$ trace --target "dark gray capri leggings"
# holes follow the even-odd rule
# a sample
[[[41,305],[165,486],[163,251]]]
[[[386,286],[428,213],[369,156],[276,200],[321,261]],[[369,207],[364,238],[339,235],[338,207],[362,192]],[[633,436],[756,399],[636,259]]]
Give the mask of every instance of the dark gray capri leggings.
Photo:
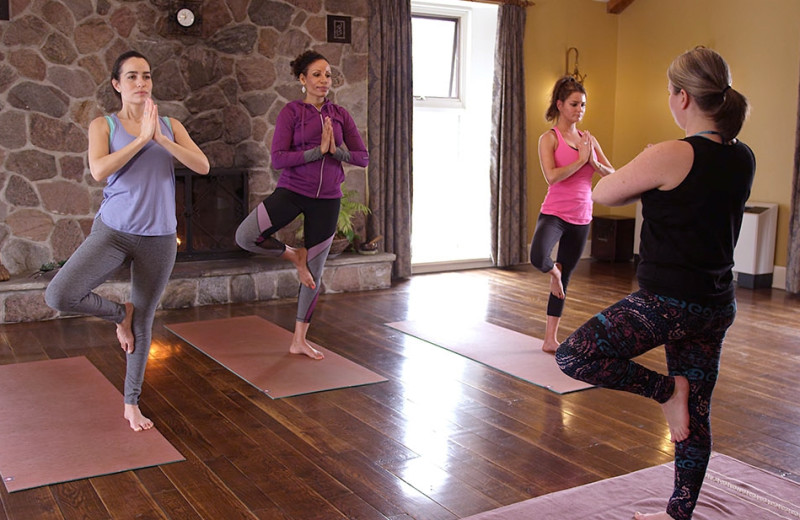
[[[569,223],[556,216],[547,214],[540,214],[537,221],[537,225],[530,249],[530,260],[532,265],[544,273],[550,272],[554,265],[551,255],[557,242],[559,246],[556,260],[562,267],[561,280],[564,292],[566,294],[570,278],[582,255],[590,229],[590,224],[578,225]],[[547,316],[561,317],[566,297],[562,299],[550,294],[548,299]]]
[[[45,295],[46,304],[62,312],[90,315],[117,323],[122,322],[125,316],[125,307],[123,303],[114,302],[96,293],[94,289],[107,280],[118,269],[130,259],[131,285],[130,300],[135,307],[132,328],[135,337],[134,352],[128,355],[124,390],[125,404],[138,404],[150,348],[154,315],[174,265],[177,247],[176,235],[150,236],[135,235],[117,231],[106,226],[98,215],[95,220],[90,234],[60,270],[48,286]]]

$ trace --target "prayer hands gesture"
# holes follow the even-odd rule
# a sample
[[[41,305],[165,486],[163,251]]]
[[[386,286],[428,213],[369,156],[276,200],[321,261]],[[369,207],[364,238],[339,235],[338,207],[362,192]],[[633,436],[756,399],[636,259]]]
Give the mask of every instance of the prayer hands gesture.
[[[165,138],[161,131],[159,120],[158,108],[151,98],[147,98],[145,104],[140,131],[140,136],[147,141],[152,140],[163,145]]]
[[[594,138],[588,130],[584,131],[578,144],[579,160],[583,163],[590,162],[591,165],[596,167],[592,152],[594,145]]]
[[[323,124],[320,149],[323,154],[329,153],[331,154],[335,153],[336,149],[335,138],[330,117],[325,117]]]
[[[140,127],[140,137],[145,141],[149,141],[154,138],[155,132],[159,130],[157,106],[153,102],[151,98],[149,98],[145,101],[145,105]]]

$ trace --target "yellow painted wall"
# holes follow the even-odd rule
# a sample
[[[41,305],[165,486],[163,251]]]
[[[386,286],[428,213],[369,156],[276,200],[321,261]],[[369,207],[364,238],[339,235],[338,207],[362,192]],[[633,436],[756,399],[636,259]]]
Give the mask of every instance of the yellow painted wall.
[[[751,115],[739,137],[752,148],[756,156],[757,172],[750,200],[779,203],[779,216],[775,260],[776,265],[786,266],[798,98],[798,81],[800,73],[800,3],[796,0],[669,0],[637,0],[619,16],[617,86],[613,157],[620,164],[632,159],[646,143],[683,136],[682,131],[674,124],[667,105],[666,69],[675,56],[699,44],[714,48],[727,60],[731,68],[734,87],[747,96],[751,104]]]
[[[528,10],[525,47],[529,142],[529,230],[531,235],[546,187],[539,170],[535,139],[547,128],[541,116],[547,101],[538,101],[546,88],[563,69],[564,52],[568,43],[581,49],[581,69],[588,73],[589,102],[583,127],[595,133],[615,166],[621,166],[635,156],[646,144],[684,136],[674,123],[667,105],[666,70],[674,57],[698,44],[709,46],[722,54],[732,67],[733,85],[750,99],[752,114],[739,137],[754,150],[758,162],[751,200],[779,203],[779,216],[775,265],[786,266],[800,71],[800,1],[789,0],[636,0],[621,15],[606,15],[604,4],[588,0],[539,0]],[[597,206],[594,214],[615,213],[633,215],[633,206],[612,209]]]

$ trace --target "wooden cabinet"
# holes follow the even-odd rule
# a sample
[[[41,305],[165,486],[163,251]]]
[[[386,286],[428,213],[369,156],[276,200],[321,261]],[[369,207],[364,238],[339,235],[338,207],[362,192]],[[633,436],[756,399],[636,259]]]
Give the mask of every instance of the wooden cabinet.
[[[591,236],[591,255],[595,260],[614,262],[627,262],[633,258],[633,251],[635,219],[630,217],[608,215],[593,217]]]

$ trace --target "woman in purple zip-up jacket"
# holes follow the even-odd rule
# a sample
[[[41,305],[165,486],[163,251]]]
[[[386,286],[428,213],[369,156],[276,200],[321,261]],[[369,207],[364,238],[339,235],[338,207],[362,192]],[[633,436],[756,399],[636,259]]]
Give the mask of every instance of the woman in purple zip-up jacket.
[[[312,314],[316,304],[324,265],[336,231],[344,174],[342,162],[365,167],[369,160],[368,153],[352,117],[345,109],[326,99],[331,85],[331,68],[326,58],[315,51],[306,51],[290,63],[292,71],[301,83],[305,99],[289,102],[278,115],[271,150],[272,167],[282,170],[276,190],[254,209],[236,230],[236,242],[242,249],[291,261],[297,269],[300,285],[296,323],[290,352],[321,360],[324,356],[307,342],[306,336]],[[300,214],[304,214],[304,247],[292,248],[275,238],[274,233],[289,224]]]

